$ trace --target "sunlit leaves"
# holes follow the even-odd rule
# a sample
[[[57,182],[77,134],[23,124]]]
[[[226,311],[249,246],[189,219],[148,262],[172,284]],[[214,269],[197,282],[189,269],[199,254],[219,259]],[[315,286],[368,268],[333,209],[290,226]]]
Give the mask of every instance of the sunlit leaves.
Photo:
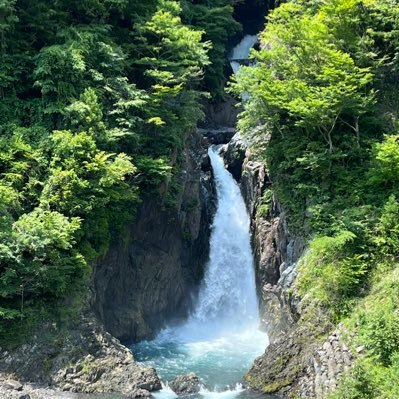
[[[3,259],[3,272],[0,277],[0,297],[6,298],[11,297],[22,290],[26,294],[40,295],[45,293],[57,296],[65,294],[65,291],[69,286],[74,275],[83,276],[86,265],[82,257],[73,251],[74,237],[80,226],[80,222],[78,218],[69,219],[59,213],[38,208],[30,213],[24,214],[13,225],[11,235],[6,244],[0,247],[0,255]]]
[[[399,182],[399,135],[386,135],[383,142],[375,144],[375,158],[373,166],[370,172],[370,178],[373,183],[398,186]]]
[[[42,203],[48,204],[51,208],[69,215],[87,216],[97,207],[101,207],[112,201],[117,201],[122,199],[135,198],[134,189],[128,186],[125,182],[126,177],[133,174],[136,170],[132,164],[130,158],[124,154],[117,155],[110,153],[106,153],[97,149],[94,139],[85,132],[74,134],[69,131],[58,131],[53,134],[54,149],[49,178],[43,190]]]
[[[320,130],[331,150],[333,145],[331,135],[335,130],[338,118],[347,114],[358,116],[362,115],[373,100],[373,91],[365,92],[366,87],[372,80],[373,76],[370,69],[358,67],[350,54],[344,52],[337,43],[337,39],[325,20],[324,11],[315,14],[309,14],[304,6],[290,2],[279,7],[270,17],[268,28],[262,34],[261,39],[265,45],[264,49],[253,55],[258,64],[253,68],[243,68],[234,89],[238,92],[248,92],[249,98],[242,123],[247,123],[256,115],[256,124],[261,119],[273,122],[275,113],[292,117],[295,124],[306,129]]]
[[[45,303],[49,309],[54,303],[54,297],[61,298],[79,290],[87,271],[86,263],[104,255],[111,241],[132,218],[140,196],[160,194],[160,187],[170,180],[177,163],[175,153],[182,147],[188,133],[202,116],[199,101],[204,95],[199,89],[209,62],[208,55],[211,45],[204,37],[204,23],[199,29],[187,23],[179,1],[167,0],[62,0],[54,2],[19,0],[0,0],[0,135],[0,300],[0,319],[10,321],[18,317],[21,325]],[[232,9],[227,7],[222,13],[231,17]],[[214,7],[208,4],[207,9],[211,10],[220,6],[219,2]],[[5,330],[0,324],[0,341]]]

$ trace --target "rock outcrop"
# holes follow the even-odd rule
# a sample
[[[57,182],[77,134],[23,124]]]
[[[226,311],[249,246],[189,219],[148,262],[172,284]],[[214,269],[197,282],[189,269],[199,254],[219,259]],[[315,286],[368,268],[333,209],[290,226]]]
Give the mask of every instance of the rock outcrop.
[[[152,391],[161,389],[161,383],[154,369],[142,367],[135,363],[132,353],[115,338],[105,331],[94,317],[86,317],[73,325],[67,326],[62,330],[58,330],[52,325],[43,326],[32,339],[20,347],[12,351],[0,350],[0,372],[3,376],[7,376],[7,381],[13,378],[24,383],[33,381],[43,387],[50,386],[65,391],[88,393],[117,393],[128,395],[138,389]],[[25,389],[20,383],[16,382],[10,392]],[[32,397],[41,397],[39,394],[44,388],[37,388],[38,392],[34,393]],[[7,389],[7,383],[0,384],[2,389]],[[31,386],[30,391],[34,390]]]
[[[206,138],[210,145],[211,144],[218,145],[227,143],[232,139],[236,132],[235,128],[225,127],[218,127],[220,128],[216,128],[212,129],[210,128],[204,129],[198,129],[198,131],[202,136]]]
[[[223,155],[227,169],[233,176],[237,182],[241,181],[242,172],[245,158],[246,158],[247,144],[245,140],[243,140],[239,134],[235,134],[229,142],[222,148],[221,153]]]
[[[195,394],[201,391],[200,390],[202,385],[197,375],[193,373],[190,373],[186,375],[177,376],[174,380],[169,383],[169,386],[176,394],[181,395]]]
[[[214,101],[206,101],[204,105],[204,109],[205,117],[203,121],[199,126],[202,127],[214,129],[222,126],[234,128],[236,127],[237,117],[239,110],[236,105],[237,105],[237,100],[230,95],[226,95],[224,101],[212,102]]]
[[[333,327],[320,310],[313,309],[305,324],[301,318],[308,309],[302,309],[301,301],[295,294],[296,265],[304,251],[306,243],[302,236],[290,233],[286,214],[271,190],[271,185],[266,166],[251,150],[248,142],[237,134],[222,150],[227,167],[239,183],[251,218],[252,243],[254,252],[257,288],[260,300],[261,315],[264,328],[269,334],[270,344],[263,355],[259,357],[245,377],[245,381],[251,388],[267,393],[277,393],[290,397],[322,399],[329,392],[334,389],[341,374],[351,366],[353,356],[343,341],[339,332],[330,333]]]
[[[178,189],[173,201],[167,201],[166,192],[174,192],[164,187],[163,194],[144,199],[138,210],[134,221],[128,228],[125,235],[112,246],[106,256],[95,265],[93,280],[93,306],[99,318],[111,334],[122,340],[139,340],[151,338],[168,322],[174,318],[185,317],[190,308],[191,303],[203,275],[203,270],[209,254],[209,244],[210,228],[215,207],[215,197],[211,175],[211,168],[207,167],[207,149],[202,136],[196,131],[188,140],[185,154],[175,154],[184,158],[180,174],[174,183]]]
[[[0,398],[9,399],[62,399],[62,398],[66,399],[64,394],[58,391],[52,389],[46,388],[42,388],[35,386],[31,384],[22,384],[18,383],[21,388],[19,389],[15,389],[14,385],[16,381],[11,380],[6,376],[0,375]],[[70,399],[79,399],[77,395],[71,394]]]
[[[239,183],[251,218],[252,245],[254,252],[257,288],[261,304],[261,312],[263,324],[272,342],[277,337],[291,329],[297,317],[296,311],[288,292],[295,278],[295,264],[303,252],[305,243],[302,237],[291,234],[288,228],[285,213],[277,200],[270,190],[271,183],[269,179],[265,163],[257,159],[244,138],[237,133],[230,142],[222,149],[227,167]]]
[[[300,398],[324,398],[337,388],[337,384],[341,376],[351,368],[354,360],[354,355],[342,339],[340,330],[336,330],[326,339],[324,343],[313,352],[310,358],[304,374],[297,382],[297,393]]]
[[[324,340],[316,333],[303,328],[296,328],[289,334],[284,335],[269,346],[264,355],[258,358],[245,378],[248,384],[254,389],[269,393],[278,393],[288,397],[325,399],[335,389],[340,378],[350,368],[353,363],[354,356],[342,339],[339,331],[335,331]]]

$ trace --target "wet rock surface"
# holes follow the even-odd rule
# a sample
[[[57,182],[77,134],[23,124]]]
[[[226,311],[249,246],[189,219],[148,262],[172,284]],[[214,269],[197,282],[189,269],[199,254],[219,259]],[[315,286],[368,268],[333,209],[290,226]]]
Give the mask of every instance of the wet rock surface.
[[[226,127],[220,127],[216,128],[198,129],[198,132],[204,137],[208,140],[209,144],[213,144],[217,145],[222,144],[226,144],[232,139],[236,132],[236,128]]]
[[[150,368],[144,368],[135,363],[132,353],[116,339],[106,332],[102,326],[93,317],[87,317],[74,326],[70,326],[66,331],[55,331],[51,326],[43,327],[41,331],[27,343],[12,351],[0,350],[0,371],[3,375],[12,376],[23,384],[32,380],[41,386],[49,386],[65,391],[84,393],[118,393],[126,395],[137,389],[152,391],[161,389],[161,383],[154,369]],[[8,385],[15,384],[13,391],[23,390],[18,383],[7,382]],[[6,389],[4,382],[1,386]]]
[[[216,201],[212,178],[212,173],[207,155],[207,147],[202,136],[196,132],[189,137],[184,154],[175,154],[176,159],[184,157],[180,172],[173,183],[177,190],[168,186],[171,182],[162,187],[160,195],[144,199],[133,222],[122,237],[112,245],[107,255],[95,265],[93,280],[94,292],[92,302],[97,315],[111,334],[124,341],[135,341],[153,338],[160,329],[175,319],[184,318],[190,309],[204,271],[204,266],[209,256],[209,245],[210,227],[215,209]]]
[[[177,376],[174,380],[169,383],[170,388],[177,394],[180,395],[194,394],[199,392],[201,388],[201,383],[198,377],[193,373],[186,374],[188,375]]]

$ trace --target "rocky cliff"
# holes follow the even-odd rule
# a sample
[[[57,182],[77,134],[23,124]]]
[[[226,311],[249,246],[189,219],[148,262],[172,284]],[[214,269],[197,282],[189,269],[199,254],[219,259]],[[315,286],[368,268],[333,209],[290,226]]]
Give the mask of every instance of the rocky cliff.
[[[270,189],[271,184],[265,163],[258,160],[255,154],[251,149],[248,142],[237,133],[223,150],[227,167],[239,183],[251,218],[252,243],[254,252],[257,287],[261,305],[262,322],[272,341],[283,333],[288,332],[295,323],[297,316],[296,311],[288,292],[295,278],[295,265],[303,252],[305,243],[303,238],[290,233],[287,223],[285,213]]]
[[[9,391],[9,396],[4,396],[11,398],[13,389],[8,387],[10,378],[20,380],[33,397],[58,397],[56,391],[47,391],[42,387],[51,387],[65,391],[89,393],[118,393],[126,395],[133,395],[135,391],[140,390],[152,391],[161,389],[161,383],[154,369],[142,367],[135,363],[132,353],[117,340],[104,330],[103,326],[93,317],[87,315],[80,317],[62,328],[51,323],[43,325],[31,339],[21,346],[11,351],[0,349],[0,393]],[[16,391],[22,390],[22,383],[17,383]],[[36,382],[36,389],[25,382]]]
[[[248,385],[255,390],[267,393],[279,393],[285,397],[308,398],[323,398],[334,389],[341,374],[351,366],[353,355],[345,344],[340,331],[332,331],[333,327],[318,309],[304,309],[300,299],[295,293],[296,266],[306,248],[306,240],[301,235],[293,234],[288,227],[287,216],[274,194],[265,163],[259,160],[248,141],[237,134],[223,149],[226,166],[240,184],[251,218],[252,241],[255,261],[257,288],[260,300],[262,323],[270,338],[270,344],[263,355],[257,359],[245,378]]]
[[[172,205],[166,205],[163,194],[144,199],[133,222],[128,228],[127,234],[119,239],[110,249],[107,255],[96,264],[93,277],[94,294],[93,299],[93,307],[107,330],[114,336],[123,340],[139,340],[153,337],[166,323],[186,315],[190,307],[203,273],[204,264],[208,260],[210,227],[215,206],[210,166],[207,161],[206,146],[202,137],[198,132],[193,132],[187,141],[183,164],[176,183],[181,188]]]

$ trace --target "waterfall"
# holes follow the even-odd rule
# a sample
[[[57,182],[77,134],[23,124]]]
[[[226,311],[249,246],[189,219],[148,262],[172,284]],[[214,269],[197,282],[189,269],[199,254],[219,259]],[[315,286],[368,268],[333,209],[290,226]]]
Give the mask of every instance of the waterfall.
[[[186,322],[179,326],[169,327],[162,331],[154,341],[137,343],[133,348],[136,359],[156,368],[163,381],[171,380],[177,375],[195,372],[209,389],[200,396],[213,398],[223,394],[225,398],[235,398],[238,394],[242,398],[253,398],[251,392],[246,392],[244,396],[238,384],[254,359],[262,353],[268,342],[267,335],[259,330],[259,314],[254,272],[253,256],[250,243],[250,219],[239,187],[232,176],[226,169],[223,161],[216,150],[211,148],[209,152],[215,179],[218,201],[211,234],[209,262],[206,267],[204,279],[200,288],[196,307]],[[168,399],[173,393],[166,388],[155,396],[160,399]]]
[[[257,41],[259,37],[256,35],[246,35],[242,40],[237,46],[233,48],[232,54],[230,58],[230,63],[232,67],[234,73],[237,73],[241,65],[241,62],[248,59],[250,51]]]
[[[223,161],[215,148],[210,148],[208,153],[211,160],[216,186],[218,202],[210,240],[210,256],[199,292],[196,307],[186,322],[181,325],[168,327],[161,332],[155,340],[136,344],[132,349],[137,360],[155,368],[166,385],[162,391],[153,395],[158,399],[171,399],[177,396],[167,387],[167,383],[178,375],[195,372],[207,388],[201,391],[199,397],[206,399],[258,399],[254,393],[244,390],[240,384],[243,376],[256,357],[262,354],[268,343],[268,336],[259,330],[259,312],[256,291],[253,257],[250,242],[250,219],[239,187],[232,176],[226,169]],[[240,44],[234,48],[231,61],[235,74],[257,40],[257,36],[245,36]]]
[[[197,307],[182,331],[185,336],[214,336],[227,330],[233,331],[259,324],[259,315],[254,272],[253,257],[250,241],[250,219],[238,185],[232,176],[226,169],[223,161],[215,149],[210,148],[208,152],[212,163],[217,192],[218,204],[214,220],[210,242],[210,258],[206,268],[205,275],[199,294]]]

